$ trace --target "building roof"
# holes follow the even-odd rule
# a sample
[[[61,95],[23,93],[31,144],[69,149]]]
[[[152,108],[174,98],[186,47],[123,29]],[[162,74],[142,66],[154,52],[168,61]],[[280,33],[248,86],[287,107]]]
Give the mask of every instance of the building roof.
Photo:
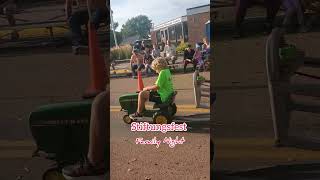
[[[190,16],[191,15],[203,13],[210,12],[210,4],[206,4],[208,5],[196,6],[198,7],[189,8],[185,11],[187,11],[187,16]]]
[[[173,25],[178,24],[182,22],[186,22],[187,21],[187,17],[185,16],[181,16],[183,17],[179,17],[166,22],[160,24],[153,27],[152,31],[156,31],[163,28],[169,27]]]

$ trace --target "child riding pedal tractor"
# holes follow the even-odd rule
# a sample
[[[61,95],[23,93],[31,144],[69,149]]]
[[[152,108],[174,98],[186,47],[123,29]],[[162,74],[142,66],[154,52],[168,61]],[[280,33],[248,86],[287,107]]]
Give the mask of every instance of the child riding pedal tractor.
[[[174,91],[171,74],[167,62],[164,58],[160,57],[153,61],[151,66],[154,71],[159,74],[158,78],[154,86],[148,86],[142,89],[139,93],[127,94],[120,97],[119,100],[122,110],[128,113],[123,118],[124,122],[129,124],[132,122],[143,118],[143,116],[148,117],[152,117],[154,123],[161,124],[170,124],[177,110],[175,102],[176,91]],[[148,100],[155,103],[152,110],[148,110],[145,108],[145,104]]]

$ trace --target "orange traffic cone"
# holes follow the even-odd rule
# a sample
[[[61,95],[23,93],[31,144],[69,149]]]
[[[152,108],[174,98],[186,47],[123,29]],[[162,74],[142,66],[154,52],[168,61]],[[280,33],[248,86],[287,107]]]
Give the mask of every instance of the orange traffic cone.
[[[143,80],[142,81],[141,71],[137,71],[138,86],[138,91],[142,91],[144,87]]]
[[[94,25],[89,22],[88,25],[89,29],[88,27],[89,50],[89,54],[90,74],[90,83],[88,88],[83,98],[90,98],[94,97],[98,94],[103,91],[105,91],[107,79],[107,75],[105,62],[100,50],[97,38],[96,30],[94,26]]]

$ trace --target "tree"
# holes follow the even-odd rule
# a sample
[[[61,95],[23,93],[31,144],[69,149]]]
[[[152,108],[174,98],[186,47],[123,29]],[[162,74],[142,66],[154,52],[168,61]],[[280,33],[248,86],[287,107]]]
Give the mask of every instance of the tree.
[[[119,23],[118,22],[114,22],[113,24],[114,26],[115,31],[119,25]],[[111,25],[109,26],[111,27]],[[113,29],[111,29],[111,30],[112,30]]]
[[[129,19],[124,25],[122,25],[121,33],[122,33],[124,37],[127,37],[135,35],[139,35],[140,38],[147,38],[150,33],[150,30],[152,26],[151,20],[146,16],[144,15],[140,15]]]

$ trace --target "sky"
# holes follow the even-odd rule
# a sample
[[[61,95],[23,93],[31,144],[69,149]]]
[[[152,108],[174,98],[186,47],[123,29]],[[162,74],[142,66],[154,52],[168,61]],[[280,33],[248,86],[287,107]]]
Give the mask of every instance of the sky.
[[[114,22],[118,22],[119,24],[118,28],[115,30],[120,31],[123,24],[130,18],[140,15],[145,15],[149,17],[155,25],[174,19],[181,16],[186,15],[186,9],[198,6],[210,4],[210,0],[110,0],[111,9],[113,10],[113,16]]]

